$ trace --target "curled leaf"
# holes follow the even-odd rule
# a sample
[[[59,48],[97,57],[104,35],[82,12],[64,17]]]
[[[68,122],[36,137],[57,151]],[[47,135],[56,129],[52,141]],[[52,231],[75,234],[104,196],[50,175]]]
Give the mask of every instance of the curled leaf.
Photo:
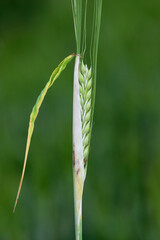
[[[49,88],[53,85],[54,81],[58,78],[61,73],[66,67],[68,63],[72,60],[75,55],[73,54],[71,54],[63,60],[53,72],[49,80],[44,88],[39,95],[35,104],[30,115],[30,119],[29,123],[27,140],[25,154],[24,162],[23,167],[22,173],[20,181],[19,186],[15,203],[13,211],[14,212],[16,207],[21,189],[24,176],[27,160],[30,144],[34,128],[34,124],[36,119],[45,96]]]

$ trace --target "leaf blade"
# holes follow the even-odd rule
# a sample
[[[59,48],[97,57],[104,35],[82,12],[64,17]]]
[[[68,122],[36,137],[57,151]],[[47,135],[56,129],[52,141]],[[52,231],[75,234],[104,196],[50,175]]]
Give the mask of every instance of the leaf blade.
[[[27,140],[25,154],[24,162],[22,172],[20,181],[16,198],[13,211],[14,213],[19,197],[23,181],[26,166],[29,150],[30,145],[32,136],[34,129],[34,124],[39,112],[39,110],[47,93],[48,89],[52,86],[56,79],[58,78],[62,71],[64,71],[68,63],[72,60],[75,55],[73,54],[70,55],[64,59],[52,73],[49,80],[43,89],[38,97],[30,115],[30,118],[28,130]]]

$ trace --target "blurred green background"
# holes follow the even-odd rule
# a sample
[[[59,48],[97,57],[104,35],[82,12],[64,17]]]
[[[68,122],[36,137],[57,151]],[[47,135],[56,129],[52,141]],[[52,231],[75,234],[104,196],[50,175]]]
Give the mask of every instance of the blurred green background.
[[[75,52],[75,44],[71,5],[70,0],[0,0],[0,240],[69,240],[74,239],[74,221],[72,175],[72,108],[73,72],[74,62],[71,63],[49,92],[40,111],[36,124],[29,155],[25,177],[20,197],[15,214],[12,214],[15,199],[22,169],[29,117],[32,108],[39,93],[49,78],[52,71],[62,59],[71,53]],[[104,0],[98,61],[97,91],[93,133],[89,163],[83,201],[83,234],[85,240],[160,240],[160,235],[160,13],[160,0],[136,0],[132,1],[122,0]]]

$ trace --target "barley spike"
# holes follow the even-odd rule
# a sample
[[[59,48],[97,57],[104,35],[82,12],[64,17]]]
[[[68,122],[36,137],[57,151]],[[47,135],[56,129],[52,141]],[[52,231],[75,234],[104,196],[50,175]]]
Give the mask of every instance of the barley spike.
[[[90,143],[91,127],[91,108],[92,84],[92,72],[91,67],[89,70],[88,67],[82,61],[79,68],[79,89],[81,108],[81,119],[82,131],[83,149],[84,166],[85,168],[87,166],[86,163],[88,159]]]

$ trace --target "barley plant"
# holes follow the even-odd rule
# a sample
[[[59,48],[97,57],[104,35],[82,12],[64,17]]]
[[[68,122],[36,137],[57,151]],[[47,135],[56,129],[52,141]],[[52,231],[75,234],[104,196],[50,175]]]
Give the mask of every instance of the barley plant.
[[[28,154],[31,140],[34,128],[34,124],[45,96],[48,90],[66,67],[69,62],[75,57],[74,77],[73,98],[73,171],[74,193],[75,219],[75,230],[76,240],[82,240],[82,199],[84,183],[86,177],[90,144],[92,128],[94,108],[95,102],[96,80],[97,58],[99,37],[102,5],[102,0],[93,0],[89,1],[85,0],[71,0],[75,30],[76,44],[76,54],[72,54],[65,58],[52,73],[50,78],[38,97],[36,102],[32,110],[30,117],[26,147],[23,169],[16,199],[13,211],[15,210],[21,189],[25,171]],[[87,24],[87,13],[91,10],[86,10],[89,3],[90,5],[88,8],[92,10],[92,26]],[[89,29],[93,30],[88,34],[87,35]],[[87,47],[89,42],[89,48]]]

